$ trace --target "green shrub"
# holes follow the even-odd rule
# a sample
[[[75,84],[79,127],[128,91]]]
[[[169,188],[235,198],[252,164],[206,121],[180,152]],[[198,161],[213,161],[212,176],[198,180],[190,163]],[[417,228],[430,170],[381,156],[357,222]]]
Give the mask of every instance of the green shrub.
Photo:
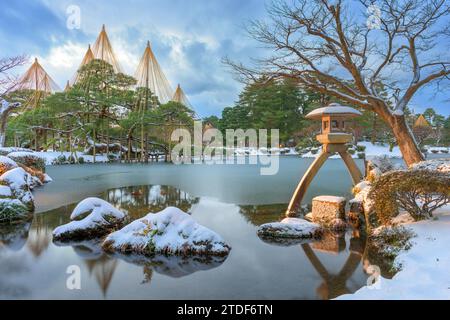
[[[357,152],[353,149],[349,149],[348,152],[350,155],[355,155],[356,153]]]
[[[77,163],[77,161],[75,157],[71,155],[71,157],[70,155],[67,159],[67,161],[69,164],[73,164]]]
[[[434,211],[450,202],[450,175],[444,172],[424,170],[411,170],[409,171],[392,171],[384,174],[375,181],[371,190],[369,196],[374,202],[374,208],[376,216],[379,222],[383,224],[389,224],[392,218],[398,215],[400,209],[404,209],[416,220],[422,220],[427,218],[431,218]]]
[[[366,148],[366,146],[358,145],[356,147],[356,151],[359,152],[365,152]]]
[[[13,221],[19,220],[23,220],[29,216],[29,212],[26,206],[22,204],[19,200],[5,199],[0,200],[0,223],[9,223]]]
[[[367,155],[363,152],[359,152],[357,155],[359,159],[364,159],[366,156]]]
[[[80,164],[84,164],[85,162],[85,161],[84,157],[78,157],[78,163]]]

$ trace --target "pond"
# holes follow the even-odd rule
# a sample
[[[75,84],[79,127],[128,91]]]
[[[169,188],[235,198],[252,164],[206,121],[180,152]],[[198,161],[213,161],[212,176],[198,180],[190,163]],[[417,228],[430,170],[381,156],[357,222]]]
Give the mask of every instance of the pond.
[[[296,184],[313,160],[282,156],[278,175],[261,177],[258,166],[240,165],[191,165],[177,166],[165,164],[133,165],[119,164],[48,167],[48,172],[55,181],[35,191],[36,213],[32,222],[0,228],[0,299],[243,299],[330,299],[345,293],[353,292],[366,284],[368,276],[364,271],[362,259],[366,242],[354,231],[341,236],[328,235],[320,242],[287,246],[264,242],[255,233],[260,224],[281,220]],[[188,259],[161,257],[150,259],[134,256],[109,256],[103,253],[96,242],[75,243],[67,246],[52,242],[52,229],[69,221],[70,212],[79,201],[92,196],[103,198],[130,214],[134,220],[150,212],[157,212],[168,206],[176,206],[189,213],[201,224],[219,233],[233,247],[230,255],[223,259]],[[350,196],[351,180],[342,162],[338,160],[331,160],[323,167],[304,200],[309,203],[314,196],[328,194]],[[77,265],[81,270],[81,290],[66,289],[67,267]],[[358,165],[362,168],[364,163],[358,160]]]

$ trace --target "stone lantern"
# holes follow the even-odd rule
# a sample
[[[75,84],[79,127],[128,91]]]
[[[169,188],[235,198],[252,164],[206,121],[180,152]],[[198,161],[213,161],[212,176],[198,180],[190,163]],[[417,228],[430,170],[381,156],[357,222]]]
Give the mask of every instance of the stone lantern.
[[[286,215],[291,218],[297,214],[297,210],[311,182],[319,170],[328,158],[338,153],[344,161],[352,178],[354,184],[359,183],[363,178],[362,174],[351,156],[348,152],[347,144],[352,141],[353,135],[347,131],[347,122],[351,119],[362,115],[359,111],[353,108],[333,103],[326,107],[317,109],[313,111],[306,116],[307,119],[318,120],[322,121],[321,134],[317,135],[317,140],[323,145],[321,154],[316,159],[307,171],[300,182],[290,202]]]

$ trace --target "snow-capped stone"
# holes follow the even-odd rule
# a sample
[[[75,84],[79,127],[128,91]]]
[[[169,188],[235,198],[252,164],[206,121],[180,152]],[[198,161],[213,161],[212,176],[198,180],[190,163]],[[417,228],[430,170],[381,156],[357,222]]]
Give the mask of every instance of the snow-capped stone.
[[[6,183],[10,188],[14,197],[18,199],[24,204],[31,210],[35,209],[34,208],[34,199],[32,194],[30,190],[30,185],[32,185],[33,181],[32,177],[23,169],[19,167],[6,172],[0,176],[0,181]]]
[[[141,219],[137,220],[126,226],[122,229],[109,235],[104,242],[103,247],[106,251],[111,252],[133,253],[147,255],[151,256],[156,254],[177,255],[185,256],[194,255],[211,255],[224,256],[228,254],[231,249],[218,234],[199,224],[188,214],[177,208],[169,207],[164,210],[155,214],[151,213]]]
[[[361,116],[362,114],[361,112],[353,108],[345,106],[342,106],[338,104],[334,103],[333,103],[329,105],[329,106],[321,108],[316,109],[309,113],[306,117],[306,118],[311,119],[319,119],[324,115],[338,115],[357,116]]]
[[[306,239],[313,239],[318,238],[322,235],[323,231],[321,227],[318,224],[309,222],[303,219],[295,218],[286,218],[280,222],[264,224],[259,227],[257,232],[259,236],[264,237],[283,238]]]
[[[54,240],[59,241],[86,240],[97,238],[122,227],[126,217],[126,214],[120,211],[107,202],[97,198],[87,198],[78,204],[71,214],[71,220],[77,220],[56,228],[53,232]]]

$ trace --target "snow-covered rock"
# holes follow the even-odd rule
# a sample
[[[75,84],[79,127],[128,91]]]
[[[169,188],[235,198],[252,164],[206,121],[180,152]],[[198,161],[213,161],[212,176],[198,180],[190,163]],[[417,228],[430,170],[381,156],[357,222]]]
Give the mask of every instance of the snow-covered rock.
[[[124,223],[126,218],[126,214],[120,211],[107,202],[97,198],[87,198],[78,204],[71,214],[70,219],[74,221],[56,228],[53,232],[54,241],[63,241],[86,240],[98,238],[112,231],[119,229]]]
[[[19,167],[6,172],[0,176],[0,181],[6,184],[10,187],[13,197],[19,200],[29,208],[29,210],[34,210],[34,199],[29,186],[33,184],[33,180],[31,176],[23,169]]]
[[[315,239],[319,238],[323,233],[323,229],[317,224],[307,221],[303,219],[295,218],[286,218],[280,222],[264,224],[259,227],[257,232],[260,237],[284,238],[299,239]]]
[[[231,249],[218,234],[199,224],[188,214],[177,208],[170,207],[158,213],[154,214],[150,213],[144,218],[137,220],[126,226],[122,229],[109,235],[104,242],[103,247],[107,252],[115,252],[142,254],[151,256],[157,254],[189,256],[190,255],[209,255],[226,256]]]

